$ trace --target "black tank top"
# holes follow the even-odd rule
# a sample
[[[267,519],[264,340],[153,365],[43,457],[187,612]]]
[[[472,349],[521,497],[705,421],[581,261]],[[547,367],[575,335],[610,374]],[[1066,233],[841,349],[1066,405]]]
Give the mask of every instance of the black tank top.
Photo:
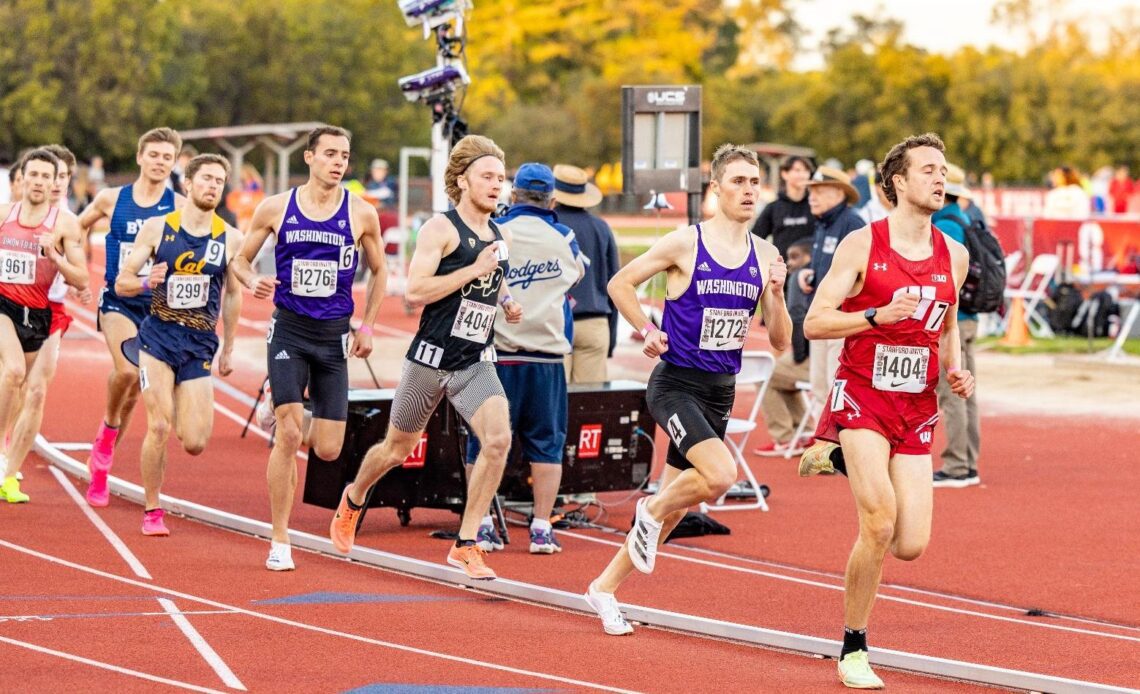
[[[494,326],[500,284],[508,269],[507,259],[501,259],[495,271],[466,284],[458,290],[426,306],[422,312],[418,330],[406,356],[410,360],[428,367],[451,371],[462,370],[482,360],[494,360],[493,346]],[[444,214],[456,228],[459,238],[458,247],[440,261],[435,276],[443,276],[474,264],[478,256],[491,242],[481,240],[463,221],[454,209]],[[488,222],[497,242],[503,237],[494,222]]]

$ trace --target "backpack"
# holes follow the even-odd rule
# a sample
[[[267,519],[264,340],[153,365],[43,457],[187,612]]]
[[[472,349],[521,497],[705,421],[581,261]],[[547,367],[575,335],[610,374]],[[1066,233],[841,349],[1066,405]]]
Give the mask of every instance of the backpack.
[[[986,313],[995,311],[1003,305],[1006,282],[1006,271],[1004,253],[998,240],[982,220],[976,220],[964,231],[965,246],[969,253],[969,261],[967,274],[960,291],[958,309],[966,313]]]
[[[1053,332],[1059,335],[1074,334],[1081,334],[1076,330],[1083,320],[1078,322],[1077,317],[1085,300],[1080,290],[1071,283],[1066,282],[1058,285],[1051,291],[1050,296],[1051,307],[1049,311],[1048,322]]]
[[[1110,337],[1110,316],[1119,316],[1120,312],[1119,305],[1107,291],[1103,290],[1095,293],[1080,305],[1070,324],[1070,331],[1078,335],[1093,337]]]

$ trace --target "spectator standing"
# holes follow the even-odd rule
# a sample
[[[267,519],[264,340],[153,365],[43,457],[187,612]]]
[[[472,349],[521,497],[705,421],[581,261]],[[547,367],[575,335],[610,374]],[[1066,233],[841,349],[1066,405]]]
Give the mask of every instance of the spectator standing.
[[[1086,219],[1090,213],[1090,196],[1082,187],[1079,173],[1074,169],[1068,166],[1061,166],[1054,170],[1052,174],[1053,189],[1048,192],[1045,197],[1042,217],[1050,219]]]
[[[945,364],[940,364],[941,371],[936,393],[947,441],[941,454],[942,468],[933,473],[933,487],[963,488],[981,483],[977,469],[980,446],[980,420],[977,405],[977,392],[972,392],[964,399],[952,391]],[[967,187],[963,170],[955,165],[947,165],[944,207],[932,215],[932,223],[947,236],[964,245],[967,234],[976,232],[967,213],[960,204],[972,197]],[[962,367],[975,374],[975,342],[979,326],[978,314],[957,310],[957,317]]]
[[[1128,166],[1123,165],[1116,168],[1113,179],[1109,185],[1109,196],[1111,200],[1111,211],[1117,215],[1127,213],[1129,199],[1135,191],[1136,187],[1130,176],[1130,171]]]
[[[368,178],[365,184],[365,189],[369,197],[378,200],[382,207],[392,207],[396,201],[396,188],[391,179],[389,163],[385,159],[376,158],[371,161]]]
[[[807,158],[793,155],[785,158],[780,165],[781,187],[777,195],[777,199],[764,207],[752,228],[752,233],[773,243],[782,257],[786,257],[790,245],[799,239],[812,237],[814,222],[807,197],[807,183],[812,174],[813,168],[811,162]]]
[[[798,423],[805,411],[798,383],[810,380],[809,345],[803,331],[803,322],[810,305],[810,294],[805,293],[795,280],[797,275],[810,263],[812,243],[809,238],[796,240],[788,249],[786,262],[789,272],[789,278],[786,284],[786,303],[792,324],[791,349],[785,352],[778,358],[761,406],[762,412],[772,440],[768,445],[755,449],[754,454],[765,456],[782,456],[791,448],[791,455],[797,455],[803,452],[803,446],[811,440],[810,432],[803,441],[793,440]]]
[[[586,267],[582,280],[570,290],[573,318],[573,352],[567,357],[566,370],[570,384],[608,381],[607,359],[612,354],[616,344],[618,313],[607,291],[608,282],[619,270],[620,262],[617,243],[611,228],[604,220],[587,210],[601,203],[602,193],[598,187],[589,182],[587,173],[583,169],[561,163],[553,168],[555,211],[559,222],[572,229],[583,256]]]
[[[809,270],[799,273],[797,282],[802,291],[811,295],[829,271],[838,245],[850,233],[866,225],[863,219],[852,207],[859,199],[858,191],[851,185],[849,176],[841,169],[821,165],[808,184],[810,208],[816,222]],[[812,340],[810,351],[812,394],[817,415],[825,400],[838,365],[839,354],[843,346],[843,338]]]

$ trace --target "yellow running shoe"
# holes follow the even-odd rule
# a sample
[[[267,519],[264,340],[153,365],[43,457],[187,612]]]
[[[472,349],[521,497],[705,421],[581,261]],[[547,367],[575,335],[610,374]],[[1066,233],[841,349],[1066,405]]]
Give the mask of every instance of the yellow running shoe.
[[[884,683],[872,670],[869,663],[868,652],[860,650],[852,652],[838,661],[838,676],[846,687],[859,689],[884,689]]]
[[[16,476],[10,476],[5,478],[2,484],[0,484],[0,498],[4,498],[10,503],[26,503],[30,501],[30,497],[21,491],[19,481]]]
[[[837,472],[830,459],[831,452],[839,446],[829,441],[818,440],[802,454],[798,469],[799,476],[806,477],[819,474],[832,475]]]

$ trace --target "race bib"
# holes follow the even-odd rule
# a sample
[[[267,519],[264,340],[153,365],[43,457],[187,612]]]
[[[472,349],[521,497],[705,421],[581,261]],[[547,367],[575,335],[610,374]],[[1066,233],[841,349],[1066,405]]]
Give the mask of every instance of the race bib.
[[[192,309],[205,307],[208,302],[210,277],[206,275],[175,274],[168,277],[167,282],[167,305],[172,309]]]
[[[911,393],[920,393],[925,391],[929,357],[929,349],[925,347],[903,346],[877,344],[874,361],[872,383],[874,388],[885,391]]]
[[[121,242],[119,246],[119,256],[118,265],[120,269],[125,267],[126,262],[134,247],[134,243]],[[141,277],[148,276],[153,264],[153,259],[149,258],[138,272],[137,275]]]
[[[486,343],[490,336],[494,323],[496,308],[492,305],[488,305],[463,298],[460,305],[450,335],[481,344]]]
[[[0,255],[0,281],[10,284],[19,284],[23,285],[34,284],[36,277],[36,266],[37,256],[32,253],[10,250],[1,250]]]
[[[320,298],[332,296],[336,290],[337,282],[337,263],[333,261],[302,259],[295,259],[292,264],[292,273],[291,290],[294,295]]]
[[[699,349],[713,351],[726,351],[743,349],[750,321],[749,311],[744,309],[733,309],[705,308],[703,312],[699,345]]]
[[[431,344],[421,340],[413,356],[416,361],[432,368],[438,368],[444,354],[444,350],[440,347]]]

